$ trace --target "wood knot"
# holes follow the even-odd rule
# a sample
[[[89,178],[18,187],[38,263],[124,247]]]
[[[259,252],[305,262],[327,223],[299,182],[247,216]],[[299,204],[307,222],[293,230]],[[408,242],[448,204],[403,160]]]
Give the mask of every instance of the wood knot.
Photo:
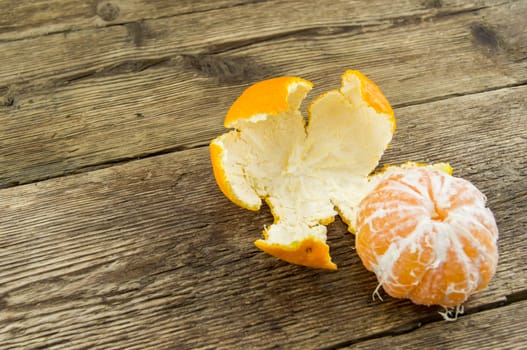
[[[15,104],[15,100],[13,94],[13,92],[11,88],[7,86],[2,86],[4,87],[0,87],[0,106],[9,107],[14,105]]]
[[[425,0],[424,5],[425,7],[430,8],[439,8],[443,7],[443,4],[441,0]]]
[[[480,23],[476,23],[471,26],[471,33],[474,39],[477,44],[493,51],[499,49],[499,39],[497,34],[495,30],[485,24]]]
[[[14,105],[14,97],[10,95],[5,95],[7,96],[0,96],[0,106],[2,106],[9,107]]]
[[[135,46],[138,47],[142,46],[144,42],[145,38],[148,34],[147,30],[143,22],[132,22],[125,25],[127,29],[129,37],[131,38]]]
[[[212,78],[216,79],[221,83],[234,84],[236,83],[260,80],[270,75],[268,67],[262,66],[255,63],[248,57],[227,57],[219,55],[209,54],[200,55],[183,55],[183,60],[186,67],[196,70]]]
[[[117,19],[120,13],[120,8],[115,4],[110,3],[112,2],[103,1],[97,5],[97,15],[103,20],[108,22]]]

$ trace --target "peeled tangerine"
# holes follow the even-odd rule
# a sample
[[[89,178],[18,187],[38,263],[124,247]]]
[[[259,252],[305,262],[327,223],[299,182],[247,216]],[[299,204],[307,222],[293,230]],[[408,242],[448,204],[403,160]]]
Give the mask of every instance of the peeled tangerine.
[[[259,82],[249,87],[233,104],[227,114],[224,125],[233,130],[214,139],[210,146],[212,164],[216,180],[223,193],[238,206],[258,211],[264,198],[276,220],[262,231],[264,238],[254,242],[258,248],[287,262],[318,268],[337,269],[331,259],[326,241],[326,227],[338,213],[349,226],[349,230],[356,233],[356,249],[366,268],[374,272],[386,292],[394,297],[409,298],[418,304],[438,304],[447,307],[459,305],[471,294],[485,287],[495,271],[497,259],[496,241],[498,233],[492,213],[485,206],[485,198],[470,182],[450,176],[451,167],[444,164],[424,166],[413,164],[390,167],[381,173],[370,176],[391,139],[395,128],[393,110],[379,88],[361,72],[350,70],[343,75],[341,89],[328,91],[314,100],[308,107],[308,125],[298,108],[313,85],[308,81],[293,77],[282,77]]]
[[[442,171],[428,167],[394,167],[381,174],[374,189],[361,201],[357,219],[356,250],[366,268],[376,274],[380,285],[389,295],[399,298],[410,298],[414,303],[428,305],[437,304],[447,308],[461,305],[470,295],[486,287],[494,274],[498,258],[496,243],[499,234],[493,214],[485,205],[487,199],[476,187],[466,180],[454,177]]]

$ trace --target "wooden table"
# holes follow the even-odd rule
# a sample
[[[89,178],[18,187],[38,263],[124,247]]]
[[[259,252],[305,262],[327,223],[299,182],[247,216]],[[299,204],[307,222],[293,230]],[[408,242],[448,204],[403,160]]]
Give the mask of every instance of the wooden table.
[[[241,0],[193,1],[133,0],[87,1],[82,0],[0,1],[0,349],[14,349],[408,349],[527,349],[527,302],[527,183],[527,0],[478,1],[438,0],[261,1]],[[225,131],[221,123],[230,103],[251,83],[270,77],[293,74],[315,82],[313,95],[338,86],[341,73],[358,68],[379,84],[394,107],[399,128],[382,164],[407,161],[451,162],[457,175],[469,179],[484,192],[500,226],[500,264],[490,287],[466,301],[465,314],[455,322],[443,322],[437,307],[424,307],[383,295],[385,301],[371,300],[377,279],[363,267],[353,249],[354,238],[339,219],[329,226],[329,245],[339,271],[330,272],[289,265],[257,250],[253,244],[272,218],[267,208],[255,213],[234,206],[218,190],[211,171],[207,142]]]

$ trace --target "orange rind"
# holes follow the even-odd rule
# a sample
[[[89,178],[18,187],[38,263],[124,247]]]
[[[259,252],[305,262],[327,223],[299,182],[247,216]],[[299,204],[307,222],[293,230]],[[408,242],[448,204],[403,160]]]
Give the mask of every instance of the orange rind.
[[[285,77],[276,78],[270,79],[256,83],[247,88],[242,94],[232,105],[227,113],[224,122],[225,128],[235,128],[238,121],[243,120],[251,120],[255,123],[260,118],[265,118],[268,116],[275,116],[288,111],[298,109],[299,104],[313,85],[310,81],[295,77]]]
[[[228,199],[246,209],[259,210],[263,198],[269,206],[275,218],[275,222],[264,230],[264,238],[254,242],[258,248],[274,256],[291,263],[317,268],[336,269],[336,265],[332,263],[327,242],[327,225],[339,214],[349,226],[350,231],[354,231],[356,213],[359,202],[371,188],[369,175],[375,169],[395,130],[395,121],[392,109],[379,88],[363,74],[355,70],[349,70],[343,74],[341,88],[329,91],[313,100],[308,108],[307,124],[299,108],[303,100],[312,87],[312,82],[294,77],[281,77],[259,82],[246,89],[230,108],[224,120],[225,127],[234,129],[213,140],[210,145],[211,159],[215,177],[219,187]]]
[[[287,262],[298,265],[302,265],[308,267],[319,268],[331,270],[337,270],[337,265],[330,260],[329,247],[324,241],[315,237],[307,237],[299,242],[295,241],[287,245],[276,243],[270,243],[266,240],[257,240],[255,243],[256,247],[267,253]]]

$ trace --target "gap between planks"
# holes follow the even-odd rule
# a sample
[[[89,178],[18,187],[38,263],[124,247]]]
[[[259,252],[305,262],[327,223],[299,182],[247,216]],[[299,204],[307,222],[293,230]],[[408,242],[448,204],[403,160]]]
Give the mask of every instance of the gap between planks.
[[[402,335],[407,335],[412,336],[412,334],[426,326],[438,326],[447,322],[439,316],[429,316],[424,318],[413,320],[407,324],[396,327],[396,328],[348,341],[339,342],[330,346],[321,348],[320,350],[327,350],[352,349],[356,346],[373,340],[378,341],[387,338],[396,337]],[[522,291],[505,296],[505,300],[482,305],[472,308],[459,315],[457,319],[446,326],[449,327],[457,323],[463,323],[473,318],[488,314],[489,312],[507,310],[513,310],[516,303],[518,303],[524,308],[527,304],[527,289]]]
[[[527,302],[523,301],[497,309],[489,310],[462,318],[458,324],[450,324],[446,325],[436,324],[427,325],[420,329],[408,334],[403,334],[388,338],[380,338],[360,343],[345,349],[356,349],[369,350],[386,348],[390,346],[397,348],[436,349],[444,349],[449,348],[463,350],[480,349],[485,350],[504,349],[517,350],[524,349],[527,342],[527,337],[525,332],[527,307]]]

